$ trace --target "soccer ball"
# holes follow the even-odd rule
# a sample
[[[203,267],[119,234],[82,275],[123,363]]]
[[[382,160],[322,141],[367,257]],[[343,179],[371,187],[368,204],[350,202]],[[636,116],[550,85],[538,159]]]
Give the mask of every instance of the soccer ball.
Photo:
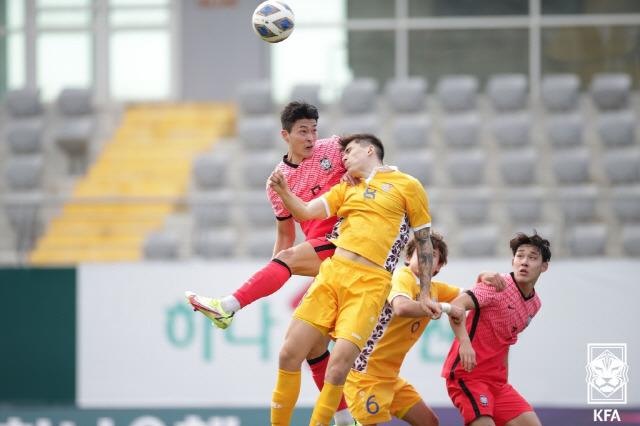
[[[260,4],[255,10],[252,16],[252,26],[256,34],[263,40],[272,43],[276,43],[285,40],[292,32],[294,28],[294,15],[290,7],[286,4],[280,1],[274,0],[267,0]]]

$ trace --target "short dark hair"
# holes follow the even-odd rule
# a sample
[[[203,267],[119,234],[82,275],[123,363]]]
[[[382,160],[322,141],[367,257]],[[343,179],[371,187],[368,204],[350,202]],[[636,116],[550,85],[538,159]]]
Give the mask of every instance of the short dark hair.
[[[314,119],[317,121],[319,118],[319,114],[317,109],[315,106],[301,100],[299,101],[293,101],[286,105],[282,111],[280,116],[282,129],[290,132],[295,122],[301,119]]]
[[[434,250],[438,250],[439,254],[440,254],[439,263],[443,265],[443,266],[447,264],[448,260],[448,246],[444,238],[440,233],[432,231],[430,235],[431,240]],[[406,246],[406,255],[408,258],[412,256],[413,252],[415,251],[416,245],[415,239],[412,235]]]
[[[540,251],[542,257],[543,263],[547,262],[551,259],[550,242],[539,235],[538,235],[536,230],[534,228],[532,236],[521,232],[517,233],[515,237],[510,241],[510,247],[514,256],[520,246],[525,245],[531,245],[537,247]]]
[[[340,142],[341,150],[344,150],[349,143],[356,141],[361,145],[373,145],[375,149],[377,157],[382,162],[384,158],[384,148],[382,143],[379,138],[372,134],[368,133],[353,133],[341,137]]]

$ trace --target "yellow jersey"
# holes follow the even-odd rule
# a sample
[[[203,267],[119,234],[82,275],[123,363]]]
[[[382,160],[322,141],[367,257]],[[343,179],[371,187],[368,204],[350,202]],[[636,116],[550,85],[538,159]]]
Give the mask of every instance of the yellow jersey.
[[[320,198],[324,202],[328,217],[338,215],[338,221],[334,230],[339,235],[331,241],[338,247],[357,253],[391,272],[395,269],[402,250],[408,241],[410,228],[415,231],[431,226],[431,220],[426,193],[421,183],[413,177],[388,166],[383,166],[375,169],[368,178],[356,186],[351,186],[344,182],[334,186]]]
[[[352,370],[379,377],[398,377],[402,363],[407,353],[419,338],[430,321],[430,317],[416,318],[398,317],[395,313],[391,303],[395,297],[407,297],[413,300],[419,300],[420,294],[419,278],[407,267],[401,267],[394,272],[392,280],[392,288],[378,319],[378,322],[353,366]],[[458,296],[463,289],[432,280],[431,285],[430,299],[439,302],[450,302]]]

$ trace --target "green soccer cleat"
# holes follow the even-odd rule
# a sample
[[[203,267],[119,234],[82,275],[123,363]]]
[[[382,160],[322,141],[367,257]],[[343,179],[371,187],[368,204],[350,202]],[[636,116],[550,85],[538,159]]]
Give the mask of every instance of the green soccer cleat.
[[[222,309],[219,299],[210,298],[201,296],[189,291],[188,290],[185,294],[189,304],[193,307],[194,311],[199,311],[209,318],[215,326],[221,329],[225,329],[229,327],[233,318],[233,314],[229,315]]]

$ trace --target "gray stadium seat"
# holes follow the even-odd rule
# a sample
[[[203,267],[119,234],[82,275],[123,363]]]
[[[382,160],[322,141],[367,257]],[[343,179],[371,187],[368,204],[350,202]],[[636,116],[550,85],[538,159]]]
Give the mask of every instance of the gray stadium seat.
[[[510,189],[505,198],[505,205],[508,215],[512,222],[521,223],[535,223],[541,221],[543,213],[544,191],[541,187],[521,187]]]
[[[527,95],[528,83],[526,74],[513,73],[515,74],[496,74],[489,77],[486,91],[492,104],[493,108],[499,111],[507,111],[524,109],[527,105]]]
[[[558,150],[553,154],[552,165],[557,182],[561,184],[569,184],[584,183],[589,181],[590,164],[591,162],[589,153],[586,148],[571,148],[573,149]]]
[[[631,185],[613,188],[611,202],[611,206],[617,218],[622,221],[627,222],[640,222],[640,185]]]
[[[239,120],[238,125],[238,135],[243,148],[251,150],[266,150],[275,148],[277,141],[281,140],[280,131],[281,130],[279,121],[275,118],[270,116],[250,116]]]
[[[505,148],[514,147],[522,147],[530,144],[531,117],[528,112],[515,112],[513,113],[504,113],[496,115],[492,124],[492,129],[494,137],[498,146]]]
[[[44,158],[42,154],[32,154],[30,155],[23,155],[10,157],[7,162],[5,171],[6,181],[10,190],[13,191],[36,190],[41,188],[44,168]]]
[[[61,114],[68,116],[76,116],[89,114],[93,112],[93,107],[92,103],[93,93],[91,89],[87,88],[64,88],[60,93],[57,100],[57,107]]]
[[[434,159],[432,154],[425,150],[418,151],[400,152],[397,159],[396,164],[399,170],[412,176],[419,180],[423,186],[431,185],[433,177]]]
[[[458,243],[461,252],[464,257],[492,257],[496,256],[499,239],[499,230],[497,226],[493,225],[482,225],[482,226],[463,228],[460,232]]]
[[[193,160],[192,165],[192,177],[195,187],[199,189],[212,189],[224,187],[227,183],[227,175],[229,164],[229,160],[228,156],[222,153],[210,152],[197,155]]]
[[[640,183],[640,150],[636,148],[622,148],[620,149],[613,149],[609,150],[604,153],[603,164],[608,183],[616,185],[630,183]]]
[[[282,155],[271,152],[266,152],[258,153],[255,152],[244,155],[242,169],[241,170],[245,183],[249,189],[265,189],[267,180],[277,165],[282,159]]]
[[[632,86],[632,80],[630,74],[620,73],[600,73],[594,75],[589,88],[592,98],[599,109],[605,110],[608,109],[617,109],[626,108],[628,104],[630,91]]]
[[[227,190],[200,190],[196,190],[189,194],[189,208],[194,220],[194,225],[197,230],[200,230],[227,225],[231,222],[233,194]]]
[[[627,225],[623,226],[621,234],[622,242],[622,246],[625,254],[629,256],[640,257],[640,225]]]
[[[290,97],[290,101],[304,101],[319,108],[322,106],[319,98],[320,86],[319,84],[298,84],[293,87]]]
[[[61,117],[59,125],[56,131],[55,140],[56,144],[64,151],[69,161],[68,172],[71,174],[79,174],[84,173],[87,163],[87,155],[92,137],[97,126],[97,120],[93,113],[92,100],[92,93],[91,89],[81,88],[65,88],[60,93],[57,99],[56,105]]]
[[[5,99],[7,110],[11,117],[16,118],[34,117],[42,114],[43,110],[40,98],[40,89],[25,88],[20,89],[14,89],[7,92]]]
[[[393,122],[391,126],[391,131],[395,144],[400,150],[407,149],[417,149],[424,148],[428,145],[429,137],[429,133],[431,125],[430,121],[423,117],[407,116],[398,116]]]
[[[143,243],[143,255],[145,259],[152,260],[174,260],[178,258],[180,239],[177,233],[175,232],[163,230],[159,230],[148,233]]]
[[[570,228],[567,233],[567,245],[572,256],[589,257],[605,255],[606,242],[608,233],[606,225],[597,223],[599,224],[582,224],[576,225]]]
[[[274,105],[272,98],[271,80],[265,79],[263,80],[253,80],[244,82],[239,85],[237,98],[240,111],[246,115],[261,114],[268,114],[272,112]]]
[[[559,197],[559,203],[565,223],[568,224],[579,222],[593,221],[597,216],[597,210],[598,192],[597,187],[590,185],[575,185],[564,187],[560,190]]]
[[[584,123],[583,117],[579,114],[574,112],[562,113],[551,114],[548,118],[545,128],[547,136],[551,145],[556,148],[563,148],[576,147],[582,145],[583,141]]]
[[[247,225],[251,227],[258,227],[271,225],[275,225],[276,221],[275,214],[266,194],[264,190],[247,191],[242,200],[242,206]]]
[[[536,173],[539,167],[537,152],[534,148],[528,148],[522,150],[518,149],[502,151],[499,158],[499,170],[503,180],[506,185],[531,185],[536,183]]]
[[[450,114],[443,117],[442,122],[442,131],[447,145],[454,148],[466,148],[477,147],[480,142],[481,120],[479,114],[474,111],[460,113]]]
[[[411,77],[409,78],[394,78],[389,80],[385,86],[385,95],[388,103],[392,111],[399,113],[418,112],[425,109],[426,95],[428,84],[426,79],[422,77]]]
[[[597,124],[598,133],[603,145],[609,147],[634,145],[636,139],[635,132],[636,122],[636,118],[633,112],[628,110],[621,111],[602,112]]]
[[[193,252],[196,257],[205,259],[224,258],[231,257],[233,254],[236,238],[234,232],[230,229],[208,229],[203,231],[197,231],[192,243],[192,248]]]
[[[576,74],[567,73],[565,74],[546,74],[542,76],[541,85],[541,100],[546,109],[550,111],[562,111],[575,110],[577,106],[580,86],[580,77]]]
[[[381,129],[380,124],[380,120],[377,115],[373,113],[357,115],[345,115],[339,124],[336,134],[345,135],[351,133],[357,133],[364,132],[378,135]]]
[[[491,190],[485,187],[469,189],[470,188],[457,189],[452,196],[452,202],[453,212],[456,218],[460,223],[471,224],[483,224],[489,222],[491,200],[492,198]]]
[[[446,111],[462,111],[472,109],[476,107],[476,99],[479,85],[477,77],[473,75],[455,75],[453,74],[440,77],[436,85],[435,92],[441,104]]]
[[[44,129],[43,121],[36,119],[23,119],[21,120],[10,120],[7,124],[7,130],[6,137],[11,154],[28,154],[37,153],[42,151],[42,140]]]
[[[378,90],[378,82],[372,78],[355,78],[344,87],[342,91],[340,103],[343,114],[357,114],[368,113],[374,111],[376,98]]]
[[[447,160],[447,168],[449,177],[453,184],[462,185],[479,185],[484,183],[484,176],[486,160],[483,152],[477,148],[471,150],[457,151],[449,154]]]

